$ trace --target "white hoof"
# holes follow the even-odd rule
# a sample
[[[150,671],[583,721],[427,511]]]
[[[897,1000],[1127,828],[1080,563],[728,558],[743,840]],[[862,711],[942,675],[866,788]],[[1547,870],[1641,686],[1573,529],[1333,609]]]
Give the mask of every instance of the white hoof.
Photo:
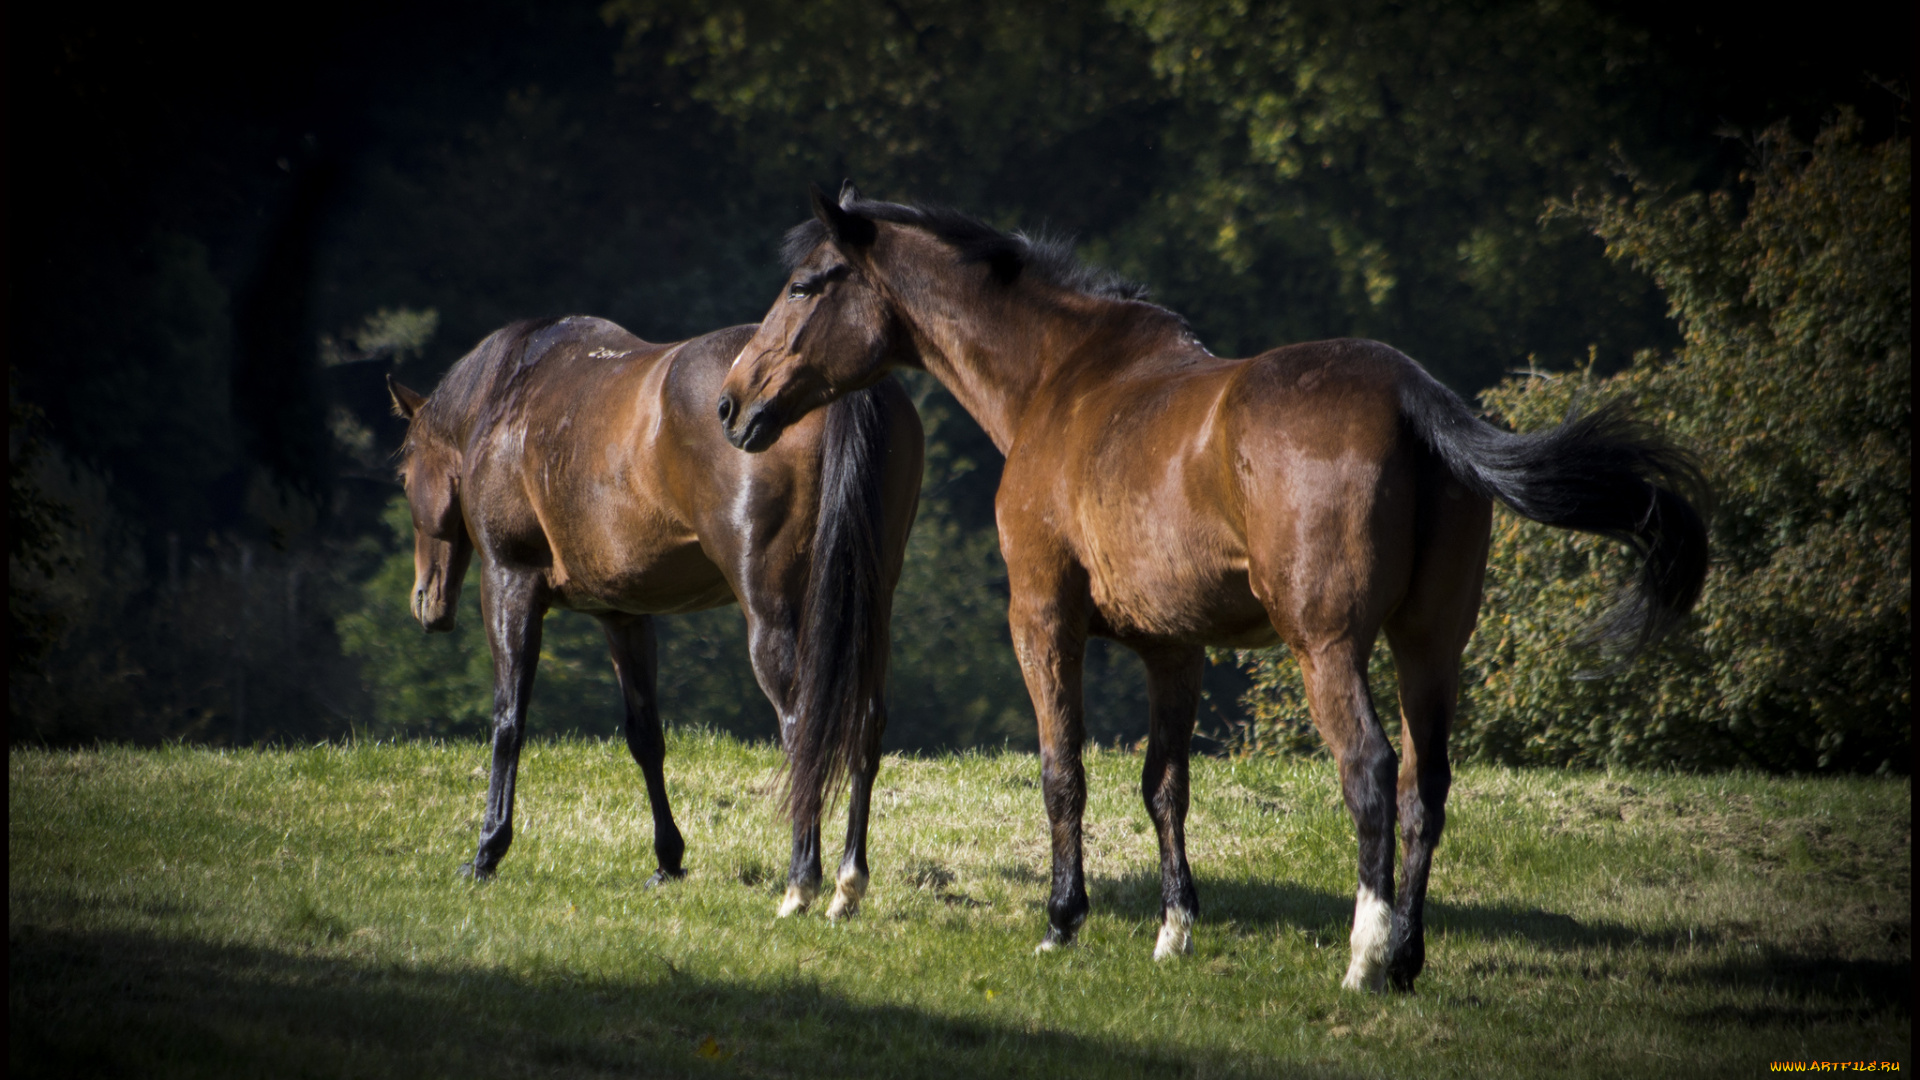
[[[1033,950],[1033,954],[1037,956],[1052,952],[1062,947],[1060,943],[1057,942],[1050,936],[1041,941]]]
[[[1192,934],[1193,914],[1178,908],[1168,908],[1156,944],[1153,956],[1156,961],[1163,961],[1177,956],[1190,955],[1193,950]]]
[[[1386,961],[1392,922],[1391,908],[1364,885],[1357,892],[1355,916],[1350,940],[1351,950],[1350,966],[1342,982],[1344,990],[1378,992],[1384,989]]]
[[[869,884],[869,876],[856,870],[849,870],[842,873],[838,879],[835,894],[827,913],[828,920],[850,918],[857,914]]]
[[[791,883],[778,909],[777,917],[784,918],[807,911],[817,895],[817,889],[809,890]]]

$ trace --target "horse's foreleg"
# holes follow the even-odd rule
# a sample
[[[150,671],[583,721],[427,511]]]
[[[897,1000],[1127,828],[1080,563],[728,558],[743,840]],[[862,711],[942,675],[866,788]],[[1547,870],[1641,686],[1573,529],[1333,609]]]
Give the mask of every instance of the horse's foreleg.
[[[615,614],[601,617],[623,699],[626,739],[631,755],[643,771],[653,823],[657,868],[644,885],[649,888],[684,877],[683,860],[685,845],[672,814],[664,778],[664,738],[657,702],[657,642],[652,616]]]
[[[1342,987],[1356,990],[1382,990],[1392,927],[1396,757],[1373,708],[1366,680],[1368,647],[1349,637],[1317,648],[1295,650],[1303,668],[1310,711],[1317,727],[1339,764],[1344,799],[1356,826],[1359,860],[1355,913],[1350,939],[1351,959]]]
[[[836,876],[835,895],[827,913],[829,919],[840,919],[856,915],[866,893],[870,878],[866,853],[868,827],[873,786],[879,767],[878,735],[858,768],[850,770],[848,824],[845,848]],[[884,707],[878,700],[870,706],[877,710]]]
[[[1190,742],[1196,720],[1206,655],[1201,647],[1171,647],[1157,650],[1138,650],[1146,665],[1150,713],[1150,730],[1141,786],[1142,797],[1158,834],[1162,881],[1162,925],[1154,951],[1156,961],[1192,952],[1192,925],[1200,909],[1185,850],[1184,826],[1189,804],[1189,764]]]
[[[480,880],[491,878],[511,844],[517,766],[539,653],[547,598],[538,575],[521,573],[490,565],[484,568],[482,606],[494,667],[494,704],[492,718],[492,771],[479,844],[473,860],[461,868],[463,873]]]
[[[1087,791],[1082,759],[1084,736],[1082,681],[1086,636],[1086,618],[1075,594],[1028,588],[1016,577],[1010,609],[1010,624],[1017,654],[1038,720],[1044,800],[1049,822],[1052,857],[1052,884],[1048,907],[1049,924],[1040,952],[1071,944],[1090,907],[1084,880],[1082,828]]]

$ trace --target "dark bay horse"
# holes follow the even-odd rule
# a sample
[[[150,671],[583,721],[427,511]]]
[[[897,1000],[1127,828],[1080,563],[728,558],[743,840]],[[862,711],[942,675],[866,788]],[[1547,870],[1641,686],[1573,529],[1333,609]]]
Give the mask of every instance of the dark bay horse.
[[[683,876],[684,844],[670,810],[663,770],[664,742],[657,706],[654,617],[741,602],[747,619],[753,672],[776,709],[788,759],[793,851],[782,916],[806,909],[821,891],[820,820],[824,799],[842,773],[851,779],[848,834],[829,917],[855,913],[867,886],[866,837],[871,788],[878,767],[891,600],[917,504],[924,442],[917,414],[902,390],[889,381],[838,399],[777,452],[747,456],[726,444],[710,413],[728,364],[754,333],[741,326],[672,345],[650,344],[605,320],[579,316],[514,324],[492,334],[450,370],[429,398],[390,382],[396,409],[410,421],[400,465],[416,530],[414,614],[429,631],[451,629],[463,573],[476,550],[481,560],[482,609],[495,669],[491,780],[477,853],[461,870],[481,880],[492,876],[511,843],[516,772],[546,612],[553,605],[594,615],[604,628],[624,701],[627,746],[645,774],[658,867],[648,886]]]
[[[1312,718],[1335,758],[1358,838],[1359,872],[1347,988],[1411,988],[1424,963],[1423,901],[1450,783],[1446,739],[1456,711],[1460,657],[1477,620],[1494,499],[1535,521],[1617,537],[1642,557],[1639,582],[1603,629],[1633,652],[1679,622],[1697,599],[1708,566],[1705,527],[1684,494],[1700,483],[1689,457],[1608,409],[1533,435],[1511,435],[1490,426],[1407,356],[1374,341],[1339,340],[1289,346],[1237,361],[1210,355],[1176,314],[1143,301],[1141,290],[1079,266],[1064,247],[1006,234],[957,213],[862,200],[848,187],[837,202],[814,190],[815,218],[788,235],[789,287],[735,361],[717,404],[729,440],[747,450],[768,451],[811,409],[871,384],[893,364],[924,368],[948,388],[1006,455],[995,511],[1010,581],[1010,630],[1038,718],[1054,869],[1044,949],[1070,942],[1089,910],[1082,865],[1082,661],[1089,634],[1120,641],[1145,661],[1151,710],[1141,795],[1159,836],[1163,917],[1155,957],[1188,952],[1198,902],[1184,847],[1189,755],[1206,647],[1287,644],[1302,665]],[[1383,628],[1395,659],[1403,724],[1400,756],[1386,738],[1366,681],[1369,656]],[[1393,862],[1396,819],[1405,851],[1397,904]]]

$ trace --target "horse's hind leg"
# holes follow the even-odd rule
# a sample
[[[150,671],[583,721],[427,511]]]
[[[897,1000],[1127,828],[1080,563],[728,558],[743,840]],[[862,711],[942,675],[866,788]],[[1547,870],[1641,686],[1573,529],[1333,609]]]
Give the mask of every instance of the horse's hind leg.
[[[872,743],[867,749],[859,767],[850,771],[848,826],[845,848],[836,876],[836,891],[827,913],[829,919],[847,918],[856,914],[867,890],[870,878],[866,854],[868,827],[873,786],[879,767],[879,735],[884,726],[882,722],[875,725]],[[876,700],[870,707],[876,710],[884,710],[884,705]]]
[[[1451,776],[1447,743],[1458,693],[1458,649],[1434,649],[1430,643],[1407,640],[1389,629],[1389,640],[1393,644],[1403,721],[1402,739],[1403,761],[1398,779],[1398,812],[1404,855],[1401,883],[1389,946],[1388,975],[1395,990],[1411,990],[1424,965],[1424,902],[1432,858],[1445,824],[1445,807]]]
[[[821,891],[822,871],[820,854],[821,832],[818,820],[809,823],[795,822],[793,832],[793,844],[788,879],[788,887],[777,912],[778,917],[784,918],[807,911]]]
[[[492,770],[480,840],[474,859],[460,869],[479,881],[491,878],[511,844],[517,766],[540,648],[547,599],[540,576],[488,565],[483,568],[482,606],[494,665],[494,705],[492,717]]]
[[[1447,744],[1457,707],[1460,658],[1475,625],[1480,602],[1488,525],[1486,504],[1454,500],[1435,507],[1437,527],[1424,530],[1429,539],[1407,599],[1385,625],[1394,656],[1402,715],[1403,762],[1398,779],[1398,808],[1404,853],[1403,871],[1391,942],[1388,974],[1394,989],[1411,990],[1424,965],[1424,903],[1433,855],[1442,834],[1451,775]]]
[[[1372,635],[1366,638],[1344,637],[1315,646],[1294,649],[1304,671],[1310,713],[1339,766],[1343,795],[1357,829],[1359,863],[1350,965],[1341,985],[1347,989],[1380,990],[1383,984],[1392,926],[1396,759],[1374,709],[1365,679]]]
[[[620,686],[625,712],[625,736],[631,755],[643,771],[653,822],[657,868],[644,885],[649,888],[686,876],[682,863],[685,845],[672,815],[664,778],[664,739],[657,701],[657,641],[651,616],[615,614],[600,617]]]
[[[1156,649],[1135,647],[1147,667],[1150,727],[1141,785],[1142,798],[1158,835],[1162,882],[1162,924],[1154,951],[1156,961],[1192,952],[1192,924],[1200,911],[1197,896],[1185,849],[1184,827],[1189,805],[1189,770],[1190,742],[1196,720],[1205,662],[1204,648],[1173,646]]]

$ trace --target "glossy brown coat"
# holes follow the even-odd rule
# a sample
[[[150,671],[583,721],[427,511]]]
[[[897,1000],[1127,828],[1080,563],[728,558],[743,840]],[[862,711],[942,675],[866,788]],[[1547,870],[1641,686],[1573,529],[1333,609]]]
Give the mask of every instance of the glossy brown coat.
[[[1198,903],[1185,854],[1188,758],[1206,646],[1288,645],[1303,667],[1313,719],[1336,758],[1359,837],[1360,873],[1348,987],[1411,986],[1423,963],[1423,898],[1450,777],[1445,744],[1457,700],[1459,658],[1477,619],[1494,496],[1543,521],[1620,535],[1648,550],[1655,616],[1674,619],[1692,603],[1705,567],[1704,535],[1690,508],[1659,483],[1665,473],[1689,475],[1684,458],[1607,413],[1544,436],[1514,437],[1489,428],[1407,357],[1377,342],[1344,340],[1290,346],[1238,361],[1210,355],[1178,317],[1064,260],[1062,253],[950,213],[862,201],[848,191],[837,204],[815,193],[816,223],[794,230],[790,287],[733,365],[719,407],[735,445],[765,449],[810,408],[868,383],[893,364],[923,367],[951,391],[1007,456],[995,510],[1010,581],[1010,629],[1037,715],[1055,868],[1045,948],[1071,941],[1088,908],[1082,864],[1082,660],[1088,635],[1115,638],[1147,665],[1151,724],[1141,789],[1162,849],[1163,921],[1156,957],[1188,951]],[[1371,649],[1383,630],[1396,656],[1403,725],[1396,759],[1365,682]],[[1397,906],[1392,854],[1396,821],[1406,849]]]
[[[886,616],[917,501],[922,439],[916,414],[898,387],[880,383],[860,404],[866,427],[824,410],[796,427],[792,446],[753,456],[726,445],[711,410],[728,363],[754,329],[739,327],[673,345],[649,344],[604,319],[571,318],[513,325],[491,336],[452,369],[429,399],[394,386],[395,407],[411,421],[401,467],[416,527],[415,614],[429,630],[450,628],[466,558],[480,554],[483,615],[496,669],[493,771],[480,843],[468,872],[491,876],[511,842],[514,784],[544,614],[555,606],[594,615],[605,629],[623,693],[630,750],[645,773],[655,820],[656,882],[681,875],[684,847],[666,799],[660,719],[655,702],[654,617],[742,603],[756,677],[776,709],[790,756],[840,752],[819,740],[803,678],[809,669],[862,668],[873,677],[856,683],[862,700],[810,704],[846,713],[842,724],[859,727],[856,751],[845,764],[855,787],[836,914],[852,912],[864,890],[866,817],[882,725]],[[850,602],[812,577],[823,548],[861,530],[878,563],[862,611],[808,611]],[[796,818],[791,886],[802,908],[820,888],[818,797]],[[846,454],[866,441],[859,475],[847,476]],[[848,619],[878,633],[849,633]]]

